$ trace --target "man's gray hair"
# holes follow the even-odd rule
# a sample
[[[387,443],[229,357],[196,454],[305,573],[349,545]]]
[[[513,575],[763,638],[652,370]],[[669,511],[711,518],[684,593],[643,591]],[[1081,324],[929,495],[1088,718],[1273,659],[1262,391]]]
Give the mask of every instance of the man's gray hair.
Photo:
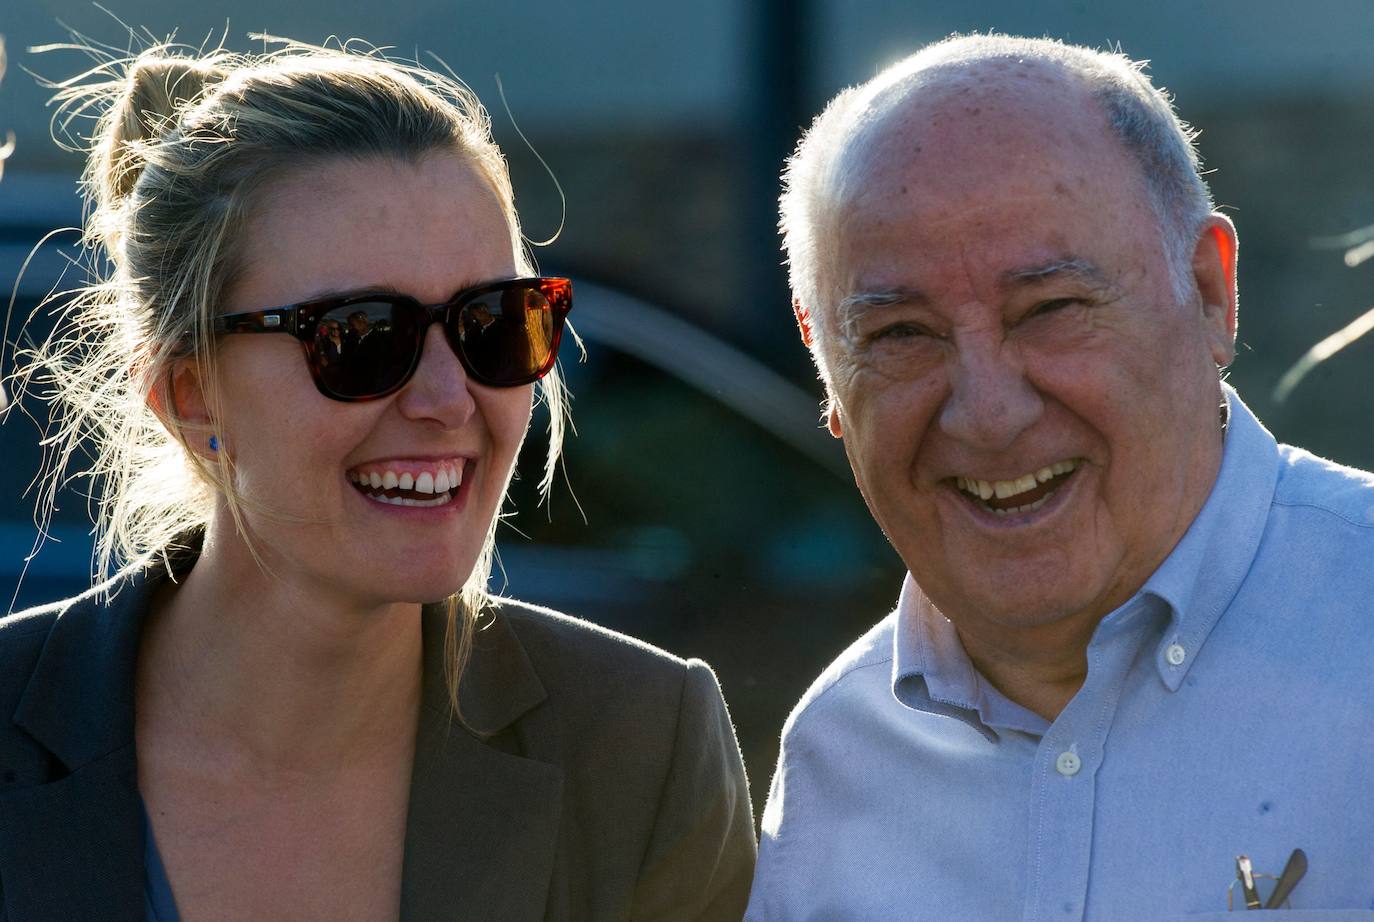
[[[1196,132],[1177,116],[1168,93],[1152,84],[1143,71],[1146,62],[1135,62],[1119,52],[1098,51],[1053,40],[982,34],[953,37],[931,45],[891,66],[866,83],[841,92],[813,122],[784,168],[779,220],[794,295],[814,316],[834,299],[823,279],[835,249],[835,220],[859,177],[850,175],[855,167],[849,154],[855,138],[887,111],[885,92],[899,86],[898,102],[925,84],[919,77],[936,70],[995,60],[1028,60],[1046,63],[1079,80],[1103,110],[1109,126],[1141,167],[1151,205],[1158,219],[1175,297],[1181,302],[1192,296],[1191,258],[1201,225],[1213,207],[1210,192],[1200,173],[1200,162],[1194,143]]]

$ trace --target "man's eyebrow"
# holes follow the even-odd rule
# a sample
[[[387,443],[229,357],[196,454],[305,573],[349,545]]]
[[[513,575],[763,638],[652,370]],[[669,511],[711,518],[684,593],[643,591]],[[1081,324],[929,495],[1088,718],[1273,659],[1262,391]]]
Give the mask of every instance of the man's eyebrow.
[[[854,327],[869,313],[900,304],[926,304],[929,300],[920,290],[898,286],[856,291],[842,298],[836,306],[834,315],[842,335],[849,337],[854,336]]]
[[[1023,287],[1061,278],[1068,278],[1099,287],[1109,286],[1110,281],[1106,274],[1098,267],[1089,261],[1075,257],[1065,257],[1043,264],[1007,270],[1000,277],[1000,287],[1007,289]]]
[[[1005,270],[998,279],[999,287],[1004,290],[1026,287],[1056,279],[1069,278],[1098,288],[1109,287],[1111,283],[1107,275],[1094,263],[1078,257],[1062,257],[1046,263]],[[900,304],[926,305],[930,300],[922,290],[907,286],[892,286],[856,291],[842,298],[837,304],[836,315],[842,325],[855,322],[871,311]]]
[[[837,311],[842,315],[860,316],[869,309],[887,307],[895,304],[908,303],[924,304],[928,300],[925,294],[917,289],[901,286],[853,292],[841,299],[837,306]]]

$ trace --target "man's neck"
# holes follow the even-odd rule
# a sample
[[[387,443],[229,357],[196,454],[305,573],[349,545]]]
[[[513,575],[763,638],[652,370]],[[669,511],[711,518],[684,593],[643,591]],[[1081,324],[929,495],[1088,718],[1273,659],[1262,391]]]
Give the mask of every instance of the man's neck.
[[[1016,631],[1001,632],[994,638],[983,638],[972,632],[956,628],[961,643],[974,668],[1007,698],[1052,722],[1081,688],[1087,676],[1086,649],[1098,622],[1075,623],[1067,621]]]

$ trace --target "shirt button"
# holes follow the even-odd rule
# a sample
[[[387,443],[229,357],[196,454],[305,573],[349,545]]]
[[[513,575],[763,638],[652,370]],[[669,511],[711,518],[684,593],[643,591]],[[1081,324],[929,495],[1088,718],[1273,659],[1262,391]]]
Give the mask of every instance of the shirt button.
[[[1066,751],[1059,754],[1056,760],[1056,770],[1062,775],[1066,777],[1070,777],[1078,773],[1081,767],[1081,760],[1077,754],[1071,751]]]
[[[1187,655],[1185,648],[1181,645],[1176,643],[1170,645],[1165,652],[1166,661],[1172,666],[1179,667],[1185,662]]]

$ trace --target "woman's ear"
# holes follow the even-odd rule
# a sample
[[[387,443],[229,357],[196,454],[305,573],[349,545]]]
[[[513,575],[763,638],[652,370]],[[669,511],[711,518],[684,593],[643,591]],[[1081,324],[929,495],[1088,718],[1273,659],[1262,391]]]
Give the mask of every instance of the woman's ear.
[[[148,395],[148,406],[170,432],[179,436],[192,450],[203,457],[211,458],[218,449],[218,436],[208,410],[208,402],[199,365],[193,357],[184,357],[176,360],[161,381],[155,382]]]

